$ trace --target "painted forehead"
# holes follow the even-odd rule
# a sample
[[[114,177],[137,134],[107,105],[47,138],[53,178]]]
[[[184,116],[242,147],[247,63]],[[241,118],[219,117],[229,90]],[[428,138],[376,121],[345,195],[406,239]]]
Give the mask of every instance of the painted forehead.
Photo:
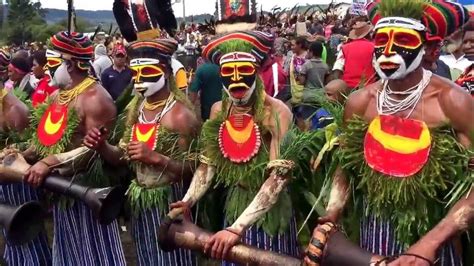
[[[60,58],[62,57],[61,54],[53,50],[49,49],[47,49],[46,52],[46,57],[53,58]]]
[[[223,55],[220,60],[220,65],[223,65],[227,63],[236,62],[245,62],[256,63],[257,61],[255,57],[251,54],[250,53],[238,52],[233,52],[235,53],[231,53]]]
[[[130,66],[135,66],[152,65],[156,65],[163,64],[160,60],[153,58],[135,58],[137,59],[132,59],[130,62]]]

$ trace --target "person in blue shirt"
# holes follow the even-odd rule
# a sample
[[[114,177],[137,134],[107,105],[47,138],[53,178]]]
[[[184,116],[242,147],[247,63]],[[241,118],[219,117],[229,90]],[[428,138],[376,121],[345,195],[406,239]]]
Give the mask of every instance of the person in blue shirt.
[[[126,51],[124,47],[119,45],[115,49],[113,53],[113,65],[102,72],[101,79],[103,87],[107,90],[113,99],[115,101],[130,84],[132,79],[132,71],[127,65],[127,55]]]
[[[348,90],[348,86],[343,80],[337,79],[328,83],[325,87],[325,96],[327,100],[343,104],[345,98],[344,96]],[[334,119],[332,114],[322,107],[316,111],[316,112],[311,119],[311,130],[321,129],[325,127],[334,122]]]

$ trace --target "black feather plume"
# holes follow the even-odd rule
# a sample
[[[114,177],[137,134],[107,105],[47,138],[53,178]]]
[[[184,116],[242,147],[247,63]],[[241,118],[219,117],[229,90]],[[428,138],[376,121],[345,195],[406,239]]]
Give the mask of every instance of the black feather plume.
[[[128,41],[126,42],[131,42],[137,40],[137,36],[136,32],[134,28],[132,19],[127,11],[127,6],[126,2],[123,1],[125,0],[114,0],[113,8],[113,12],[116,20],[121,32],[123,37]]]
[[[177,21],[172,8],[171,0],[146,0],[146,4],[151,17],[154,24],[157,23],[161,29],[166,30],[167,33],[173,36],[176,31],[178,26]]]

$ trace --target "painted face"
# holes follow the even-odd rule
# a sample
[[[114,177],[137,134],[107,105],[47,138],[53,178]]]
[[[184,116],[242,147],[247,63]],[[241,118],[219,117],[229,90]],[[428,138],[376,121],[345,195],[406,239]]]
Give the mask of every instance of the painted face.
[[[63,61],[60,65],[56,70],[54,76],[51,78],[50,85],[58,88],[63,89],[67,88],[72,82],[72,80],[68,70],[68,61]]]
[[[399,79],[403,78],[408,74],[415,70],[421,63],[424,53],[423,42],[420,33],[414,30],[397,27],[385,27],[378,30],[375,35],[375,50],[374,67],[382,79]]]
[[[64,60],[61,55],[61,54],[49,49],[46,52],[46,54],[47,62],[44,67],[45,73],[46,74],[50,76],[50,80],[52,81],[56,71],[60,67]]]
[[[255,90],[257,73],[256,68],[253,62],[245,61],[232,61],[221,64],[220,72],[223,85],[224,89],[228,94],[231,100],[237,105],[243,105],[247,103],[253,94]]]
[[[130,66],[132,70],[133,74],[134,87],[136,91],[146,97],[153,95],[162,89],[166,85],[165,78],[165,67],[158,59],[144,58],[140,58],[131,60]]]

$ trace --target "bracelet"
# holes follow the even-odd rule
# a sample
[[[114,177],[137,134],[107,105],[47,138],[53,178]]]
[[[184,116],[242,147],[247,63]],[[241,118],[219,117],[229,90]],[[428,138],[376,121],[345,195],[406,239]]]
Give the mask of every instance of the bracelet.
[[[37,162],[43,163],[45,165],[49,168],[52,166],[42,160],[40,160]]]
[[[394,261],[400,257],[405,256],[412,256],[423,260],[429,263],[429,265],[434,265],[434,263],[428,259],[422,256],[416,254],[408,253],[405,253],[401,254],[389,257],[386,257],[380,260],[375,263],[376,266],[381,265],[385,265],[381,263],[390,263]]]
[[[405,253],[400,255],[401,256],[411,256],[415,257],[419,259],[421,259],[429,263],[429,265],[434,265],[434,263],[430,260],[429,259],[419,255],[410,253]]]
[[[199,161],[204,164],[207,164],[209,166],[214,166],[210,158],[204,155],[200,155],[199,157]]]
[[[224,230],[232,233],[240,237],[241,237],[241,235],[232,230],[228,228],[225,228]]]
[[[325,247],[327,243],[330,233],[337,227],[334,223],[328,222],[318,226],[316,230],[319,234],[313,235],[311,239],[306,252],[306,256],[317,265],[320,265]]]

